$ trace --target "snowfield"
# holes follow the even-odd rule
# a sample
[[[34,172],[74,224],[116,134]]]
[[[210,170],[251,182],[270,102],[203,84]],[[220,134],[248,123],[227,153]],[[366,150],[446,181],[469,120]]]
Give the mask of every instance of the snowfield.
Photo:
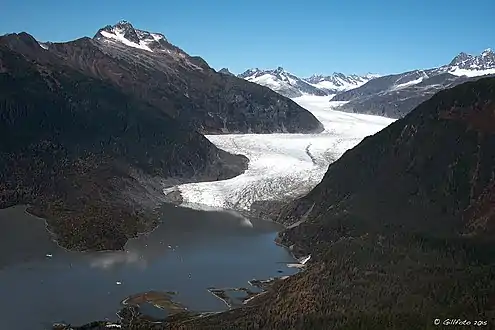
[[[250,161],[246,172],[231,179],[220,181],[183,184],[170,189],[166,189],[165,193],[178,189],[183,197],[183,206],[201,209],[221,209],[248,210],[253,202],[259,200],[280,200],[286,198],[293,198],[307,192],[320,182],[330,163],[336,160],[347,150],[355,146],[365,137],[374,134],[390,124],[394,119],[375,116],[341,112],[333,110],[343,102],[329,102],[332,96],[302,96],[293,100],[314,114],[323,124],[325,128],[324,132],[317,134],[243,134],[211,135],[205,136],[218,147],[229,152],[247,156]]]

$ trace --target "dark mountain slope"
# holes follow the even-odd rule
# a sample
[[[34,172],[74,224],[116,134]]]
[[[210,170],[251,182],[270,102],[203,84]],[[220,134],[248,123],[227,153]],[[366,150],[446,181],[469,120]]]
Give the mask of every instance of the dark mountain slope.
[[[13,38],[30,56],[14,52],[0,43],[0,148],[0,208],[25,202],[31,205],[30,211],[47,218],[50,226],[63,246],[78,249],[105,249],[122,247],[127,238],[153,226],[149,216],[154,201],[161,196],[161,179],[172,178],[188,181],[191,177],[215,179],[237,175],[246,167],[246,157],[231,155],[218,149],[204,137],[172,118],[160,109],[135,97],[124,94],[118,89],[97,79],[92,78],[59,62],[53,54],[42,52],[34,39],[25,33]]]
[[[460,52],[449,64],[426,70],[417,70],[384,76],[372,80],[356,89],[339,93],[333,97],[332,101],[349,101],[340,108],[346,111],[380,115],[396,118],[401,118],[440,90],[451,88],[457,85],[484,77],[493,76],[495,72],[495,54],[491,49],[487,49],[479,55],[475,56]]]
[[[308,215],[309,223],[326,214],[328,208],[332,206],[332,213],[338,211],[353,215],[364,221],[360,224],[378,225],[382,229],[385,225],[410,230],[436,229],[439,234],[447,234],[450,229],[458,233],[492,233],[494,222],[489,210],[475,217],[468,210],[478,209],[488,196],[492,196],[495,176],[495,79],[483,79],[478,82],[465,84],[436,94],[433,98],[417,107],[414,112],[375,135],[364,140],[360,145],[344,154],[339,161],[332,164],[321,183],[296,206],[300,213],[306,210],[302,205],[316,204]],[[483,226],[474,226],[486,215]]]
[[[201,58],[190,56],[179,48],[169,43],[162,35],[153,34],[160,41],[149,41],[151,33],[135,29],[129,22],[121,22],[113,26],[108,26],[99,30],[93,39],[84,38],[64,43],[46,43],[44,49],[30,41],[27,45],[25,40],[14,34],[0,38],[0,43],[4,43],[14,50],[36,60],[45,59],[51,54],[68,65],[96,78],[109,82],[123,91],[147,102],[202,133],[229,133],[247,132],[260,133],[283,132],[312,132],[324,130],[322,124],[309,112],[290,100],[269,89],[233,76],[219,73],[214,70]],[[136,42],[141,42],[145,49],[133,47],[128,44],[137,46]]]
[[[172,323],[172,328],[183,329],[435,329],[434,318],[488,321],[495,319],[495,251],[494,247],[495,201],[495,78],[486,78],[440,92],[406,116],[372,137],[368,137],[330,166],[321,183],[306,196],[296,201],[282,211],[280,220],[290,225],[302,219],[302,223],[286,230],[281,236],[281,242],[289,246],[299,255],[312,254],[308,268],[304,272],[277,283],[265,294],[251,301],[247,307],[208,317]]]
[[[340,93],[335,96],[331,101],[350,101],[341,106],[341,110],[362,113],[384,116],[394,118],[401,118],[423,102],[427,100],[436,93],[444,89],[451,88],[457,85],[473,80],[479,79],[479,77],[456,76],[447,72],[443,72],[439,69],[434,69],[430,70],[417,70],[400,74],[380,77],[370,81],[366,84],[353,90]]]

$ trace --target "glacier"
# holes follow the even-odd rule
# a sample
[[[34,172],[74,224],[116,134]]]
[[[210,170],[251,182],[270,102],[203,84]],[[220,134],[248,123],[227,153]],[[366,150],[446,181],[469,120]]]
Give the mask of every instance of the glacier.
[[[320,134],[241,134],[209,135],[205,136],[219,148],[234,154],[242,154],[249,158],[248,168],[243,174],[227,180],[207,182],[189,183],[166,189],[163,193],[168,193],[172,190],[178,190],[183,198],[182,206],[205,210],[227,209],[234,210],[249,210],[254,201],[279,200],[294,198],[306,193],[320,182],[330,163],[334,162],[347,150],[355,146],[365,137],[374,134],[390,124],[395,119],[369,115],[342,112],[333,110],[344,102],[331,102],[332,95],[322,96],[306,95],[292,99],[297,103],[314,114],[326,129]]]

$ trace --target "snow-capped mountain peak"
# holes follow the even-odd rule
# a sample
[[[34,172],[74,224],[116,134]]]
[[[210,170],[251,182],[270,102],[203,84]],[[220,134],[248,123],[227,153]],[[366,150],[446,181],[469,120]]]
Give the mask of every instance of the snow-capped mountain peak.
[[[262,71],[258,68],[251,68],[238,75],[239,78],[243,78],[247,80],[249,80],[248,77],[251,77],[255,75],[259,72],[261,72]]]
[[[452,66],[461,65],[467,61],[471,60],[473,57],[473,56],[464,52],[462,52],[455,56],[454,59],[450,62],[449,66]]]
[[[277,75],[279,79],[286,80],[288,80],[289,75],[290,76],[295,76],[288,72],[284,70],[284,68],[279,66],[275,69],[271,69],[263,70],[256,68],[249,69],[239,75],[239,77],[246,79],[247,78],[254,78],[254,76],[258,77],[267,74]]]
[[[314,86],[323,89],[327,90],[331,93],[335,94],[335,93],[344,91],[356,88],[364,84],[370,80],[378,77],[380,75],[373,74],[369,74],[361,76],[355,74],[347,75],[338,72],[334,72],[333,74],[328,76],[318,75],[313,75],[305,80]]]
[[[170,43],[163,34],[137,29],[129,22],[124,20],[119,22],[114,25],[108,25],[98,30],[93,39],[97,44],[108,52],[115,53],[133,60],[140,62],[145,62],[149,65],[158,65],[167,67],[174,65],[186,66],[188,68],[201,71],[207,69],[211,69],[206,61],[198,56],[191,56],[178,47]]]
[[[449,64],[429,69],[422,69],[387,75],[374,79],[360,87],[346,92],[339,93],[333,97],[332,101],[341,101],[346,103],[340,106],[342,110],[368,114],[383,115],[398,118],[402,117],[422,102],[426,100],[439,91],[465,82],[474,80],[481,76],[495,75],[495,53],[490,49],[485,49],[480,55],[473,55],[463,52],[456,55]]]
[[[481,54],[482,57],[490,56],[494,56],[492,55],[494,54],[492,49],[490,48],[488,48],[484,50]]]
[[[459,76],[463,76],[463,75],[471,77],[478,76],[495,73],[495,54],[491,48],[486,48],[480,55],[476,56],[471,55],[463,52],[459,53],[445,68],[448,72],[454,75]]]
[[[334,94],[361,86],[370,80],[379,76],[374,74],[368,74],[363,76],[355,75],[347,75],[336,72],[329,76],[325,76],[320,74],[315,74],[308,78],[300,78],[285,70],[283,67],[280,66],[275,69],[269,70],[261,70],[257,68],[247,70],[237,76],[238,77],[266,86],[290,98],[298,97],[304,95],[315,95],[322,96]]]
[[[280,66],[275,69],[267,70],[260,70],[259,68],[249,69],[238,75],[238,77],[267,87],[287,97],[292,98],[307,94],[323,96],[328,95],[328,91],[323,90],[318,88],[289,72]]]
[[[102,40],[109,40],[116,41],[128,46],[152,52],[155,50],[160,49],[168,48],[170,45],[164,35],[160,33],[152,33],[143,30],[135,29],[130,22],[123,20],[114,25],[108,25],[98,31],[93,39]]]

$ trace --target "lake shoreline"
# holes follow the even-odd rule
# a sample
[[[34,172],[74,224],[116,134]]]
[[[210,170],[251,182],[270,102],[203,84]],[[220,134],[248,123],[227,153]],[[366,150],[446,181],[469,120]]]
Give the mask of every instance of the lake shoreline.
[[[231,210],[227,212],[205,212],[167,204],[162,211],[162,220],[157,227],[127,242],[125,251],[73,251],[58,245],[45,220],[30,213],[27,205],[15,206],[1,217],[5,224],[11,224],[3,242],[6,248],[10,243],[21,244],[27,248],[10,255],[0,276],[4,283],[13,283],[13,286],[2,285],[6,294],[21,286],[33,294],[28,305],[32,309],[39,305],[38,310],[17,327],[39,329],[32,324],[38,320],[57,322],[55,328],[61,329],[60,321],[66,320],[74,324],[83,324],[92,320],[107,320],[115,325],[119,325],[117,313],[123,307],[120,303],[127,297],[152,290],[159,292],[178,292],[172,299],[188,307],[189,317],[202,317],[227,310],[228,306],[208,291],[208,287],[229,288],[228,296],[235,300],[232,305],[235,309],[261,292],[247,285],[250,278],[265,279],[275,276],[297,273],[297,269],[286,269],[285,265],[296,262],[288,250],[275,243],[274,237],[285,227],[271,220],[252,219],[252,226],[246,226],[241,216],[235,216]],[[52,295],[52,303],[44,307],[37,304],[55,288],[56,283],[67,283],[57,286],[59,292]],[[19,306],[10,304],[15,310],[4,309],[11,315],[5,321],[13,327]],[[154,317],[161,313],[150,305],[143,305],[143,318],[149,313]],[[250,292],[239,292],[249,287]],[[211,269],[209,275],[204,272]],[[230,269],[223,268],[230,265]]]
[[[49,220],[38,215],[34,212],[30,212],[31,205],[27,204],[18,204],[10,206],[4,208],[0,208],[0,211],[22,206],[24,213],[40,220],[44,222],[45,229],[53,243],[54,243],[60,248],[67,252],[89,253],[100,252],[107,252],[124,251],[126,246],[131,240],[152,234],[161,224],[161,221],[157,221],[156,224],[147,231],[139,232],[132,237],[129,237],[122,248],[116,249],[86,249],[84,250],[67,248],[59,242],[57,234],[50,228]],[[263,218],[257,217],[254,215],[259,214],[253,211],[232,209],[215,209],[214,212],[233,212],[245,217],[254,217],[260,220],[274,223],[283,227],[278,233],[279,234],[286,230],[289,226],[281,222],[279,222],[271,218]],[[159,211],[161,207],[171,205],[176,207],[189,208],[186,203],[183,207],[181,203],[166,201],[158,205],[154,210],[154,212]],[[280,246],[285,248],[291,251],[291,248],[279,242],[276,237],[275,243]],[[273,201],[274,202],[279,202],[285,204],[291,202]],[[302,256],[293,256],[297,260]]]
[[[209,293],[211,294],[225,305],[225,309],[221,311],[209,311],[205,312],[204,310],[186,309],[189,314],[186,319],[195,319],[199,317],[206,317],[211,314],[223,313],[233,309],[249,307],[251,304],[256,303],[257,299],[265,294],[275,282],[285,279],[295,274],[300,273],[304,269],[299,269],[293,274],[280,276],[276,276],[247,281],[247,285],[259,288],[259,292],[253,292],[244,298],[240,304],[231,304],[228,299],[220,296],[211,290],[216,291],[222,290],[223,289],[212,288],[208,289]],[[280,263],[286,266],[291,263],[298,263],[298,259],[292,252],[290,248],[282,244],[278,243],[276,239],[272,239],[272,243],[288,252],[291,257],[294,261],[285,261]],[[281,229],[276,231],[276,236],[281,231],[285,230],[285,226],[270,219],[258,219],[259,221],[276,224]],[[139,309],[132,316],[132,317],[140,320],[144,324],[150,321],[148,317],[139,314]],[[125,325],[129,320],[125,318],[130,316],[131,314],[127,313],[123,313],[124,318],[117,322],[112,322],[112,324]],[[154,324],[160,323],[162,324],[166,324],[173,321],[173,318],[168,317],[163,320],[154,320]],[[86,324],[79,327],[72,327],[72,329],[91,329],[93,328],[88,328],[89,324]],[[229,290],[238,291],[246,287],[230,287]],[[253,282],[259,282],[264,284],[260,286],[253,285]],[[181,206],[173,205],[173,208]],[[168,206],[172,206],[168,202]],[[229,212],[233,210],[225,210]],[[147,233],[148,235],[152,233]]]

